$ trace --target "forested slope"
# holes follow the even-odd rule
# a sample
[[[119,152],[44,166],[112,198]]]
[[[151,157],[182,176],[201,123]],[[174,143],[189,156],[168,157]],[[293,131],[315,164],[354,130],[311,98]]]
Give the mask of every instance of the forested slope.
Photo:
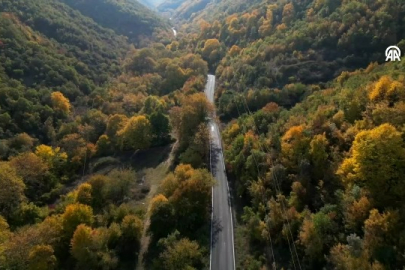
[[[64,3],[79,11],[84,15],[92,18],[95,22],[104,27],[112,29],[118,34],[126,36],[130,38],[132,42],[139,43],[139,39],[143,36],[145,38],[152,38],[151,34],[155,31],[167,30],[168,28],[164,20],[160,18],[152,11],[135,0],[131,1],[105,0],[91,0],[87,1],[71,0],[63,0]]]
[[[119,24],[97,23],[97,19],[61,1],[52,0],[20,1],[0,1],[0,259],[0,269],[134,269],[138,262],[141,238],[144,233],[153,237],[147,264],[161,270],[160,265],[168,264],[176,254],[171,254],[171,248],[193,250],[190,261],[183,263],[200,268],[206,264],[210,193],[213,182],[208,172],[204,169],[207,158],[208,133],[204,123],[211,109],[202,92],[208,70],[207,63],[198,55],[150,41],[155,40],[166,42],[171,35],[160,39],[159,33],[153,34],[153,29],[161,27],[149,11],[138,9],[141,14],[133,13],[138,4],[120,5],[116,2],[98,1],[105,12],[109,11],[112,19],[129,16],[129,23],[138,22],[133,34],[125,32],[135,44],[139,39],[148,48],[136,48],[123,36],[114,31]],[[150,148],[167,147],[173,142],[172,133],[177,137],[178,146],[173,154],[173,170],[180,162],[194,165],[181,165],[168,179],[173,189],[162,189],[160,198],[165,197],[161,209],[156,199],[150,215],[154,214],[150,230],[143,231],[150,207],[139,202],[155,195],[138,176],[133,164],[134,153],[143,152],[145,156]],[[170,207],[173,222],[162,231],[160,219],[166,216],[165,207]],[[200,211],[200,220],[188,219],[194,211]],[[193,202],[188,198],[199,193],[201,201]],[[183,206],[186,201],[190,208],[185,211]],[[163,161],[153,160],[157,164]]]
[[[239,11],[223,19],[219,19],[209,22],[200,19],[200,31],[196,33],[194,39],[188,40],[192,47],[208,61],[211,72],[216,72],[221,92],[226,90],[242,92],[254,91],[256,96],[260,92],[267,101],[275,100],[279,94],[271,89],[278,88],[282,89],[286,84],[296,84],[297,88],[295,94],[291,93],[293,103],[300,100],[302,90],[298,83],[310,84],[329,81],[336,77],[343,71],[363,67],[374,61],[381,63],[385,61],[385,49],[389,46],[398,44],[404,50],[404,20],[405,4],[388,0],[384,1],[274,1],[253,5],[245,11]],[[231,96],[223,95],[220,99],[221,110],[227,107],[226,111],[222,111],[225,115],[231,113],[235,118],[236,112]],[[289,107],[293,104],[282,104]]]
[[[312,85],[313,93],[289,110],[271,102],[256,112],[249,114],[248,106],[238,105],[241,117],[230,123],[223,133],[228,171],[235,177],[235,195],[242,197],[245,205],[241,219],[250,244],[250,254],[256,255],[239,257],[242,269],[254,265],[270,264],[275,261],[265,250],[270,247],[271,236],[278,267],[292,267],[300,262],[303,270],[325,267],[336,269],[397,269],[404,264],[402,255],[405,248],[402,243],[403,225],[403,196],[404,140],[403,129],[405,122],[403,106],[405,98],[404,64],[379,65],[371,64],[367,68],[350,73],[346,71],[324,90]]]
[[[254,269],[271,268],[274,263],[278,269],[400,269],[404,266],[403,255],[405,248],[402,240],[404,216],[403,199],[404,135],[403,103],[405,99],[404,66],[402,62],[386,64],[384,52],[388,46],[397,45],[404,50],[405,5],[400,1],[262,1],[244,7],[236,2],[234,11],[227,9],[230,13],[204,17],[197,32],[193,27],[194,21],[183,29],[192,35],[181,37],[177,45],[191,48],[208,62],[211,71],[216,73],[218,81],[217,103],[221,117],[227,124],[223,133],[227,170],[233,180],[233,188],[239,226],[236,230],[236,253],[239,269]]]

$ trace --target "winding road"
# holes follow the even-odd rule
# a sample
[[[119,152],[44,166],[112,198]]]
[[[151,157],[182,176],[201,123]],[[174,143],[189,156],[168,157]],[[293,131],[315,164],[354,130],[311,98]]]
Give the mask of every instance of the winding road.
[[[233,222],[231,200],[228,182],[226,174],[223,153],[222,149],[220,132],[217,123],[212,118],[209,122],[209,127],[211,140],[210,147],[210,169],[217,182],[217,185],[213,187],[212,196],[212,207],[211,234],[211,242],[210,265],[210,270],[234,270],[235,268]],[[209,101],[214,104],[215,76],[209,74],[205,90],[205,93]]]

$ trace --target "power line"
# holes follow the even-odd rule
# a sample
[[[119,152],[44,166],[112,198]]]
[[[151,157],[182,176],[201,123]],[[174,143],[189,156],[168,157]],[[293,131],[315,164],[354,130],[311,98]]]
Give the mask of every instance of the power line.
[[[289,232],[292,242],[294,249],[295,254],[298,264],[300,270],[302,269],[301,266],[297,250],[291,230],[291,228],[288,216],[286,213],[286,207],[284,201],[285,200],[281,200],[282,212],[283,210],[288,225],[287,228]],[[272,169],[271,171],[272,175],[274,179],[274,185],[276,189],[276,193],[282,194],[279,183],[277,179],[276,175]],[[249,108],[246,100],[244,96],[242,95],[241,95],[244,102],[245,110],[247,110],[248,115],[253,115]],[[267,150],[268,154],[270,154],[270,151],[266,146],[261,146],[261,143],[259,139],[258,142],[259,146],[264,153],[266,153],[267,152],[263,150],[263,147]],[[253,124],[257,134],[259,133],[255,120],[253,118]],[[295,267],[294,258],[293,260],[294,267]],[[287,239],[289,243],[288,237],[287,235]],[[293,257],[292,251],[291,253],[292,257]]]
[[[274,269],[276,269],[276,261],[274,253],[273,244],[270,230],[268,230],[270,245],[272,255],[274,264]],[[254,153],[252,153],[252,157],[256,166],[258,174],[259,178],[260,176],[260,171],[259,166]],[[267,210],[267,201],[265,197],[264,190],[262,193],[262,199],[264,203],[266,215],[268,215]],[[241,117],[241,115],[239,109],[239,108],[236,102],[235,103],[238,113],[239,117]]]

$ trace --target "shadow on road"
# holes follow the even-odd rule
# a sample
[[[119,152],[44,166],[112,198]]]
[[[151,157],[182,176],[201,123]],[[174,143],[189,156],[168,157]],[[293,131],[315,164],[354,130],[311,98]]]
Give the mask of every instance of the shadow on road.
[[[212,222],[212,248],[215,247],[216,244],[218,240],[218,236],[220,232],[221,232],[223,228],[221,224],[221,221],[215,216],[214,215]]]
[[[213,143],[211,146],[211,168],[213,176],[215,177],[217,172],[218,171],[222,169],[223,171],[223,168],[218,166],[219,164],[219,156],[221,153],[221,149],[215,145]]]

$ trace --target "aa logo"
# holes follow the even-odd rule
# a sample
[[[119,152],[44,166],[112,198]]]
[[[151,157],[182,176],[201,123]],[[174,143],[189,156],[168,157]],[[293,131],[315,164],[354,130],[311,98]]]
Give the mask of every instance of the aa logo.
[[[386,61],[401,61],[400,56],[401,58],[401,50],[396,46],[391,46],[387,48],[385,53],[386,57]]]

